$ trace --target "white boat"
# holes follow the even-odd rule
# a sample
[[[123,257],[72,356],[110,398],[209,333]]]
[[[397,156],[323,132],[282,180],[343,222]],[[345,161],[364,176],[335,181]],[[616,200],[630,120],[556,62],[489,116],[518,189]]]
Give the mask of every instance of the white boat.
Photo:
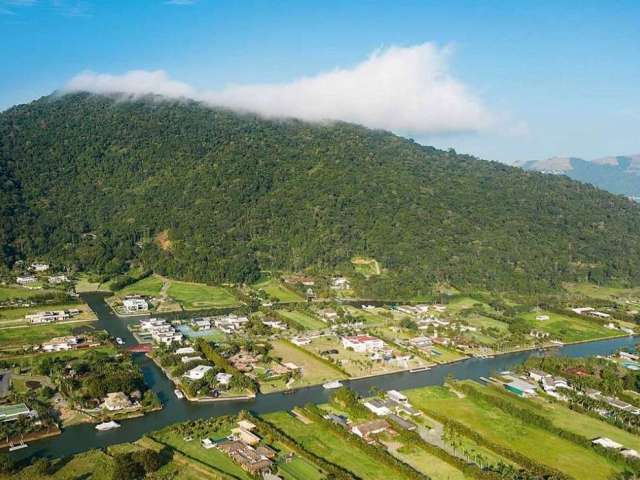
[[[121,425],[114,421],[110,421],[108,422],[104,422],[97,425],[95,426],[96,430],[102,431],[106,431],[121,427],[119,426]]]
[[[116,343],[119,345],[124,345],[124,343],[125,343],[123,339],[119,337],[116,338]]]
[[[183,399],[184,397],[183,391],[182,393],[181,390],[175,388],[174,393],[178,399]]]
[[[25,448],[29,447],[28,446],[28,444],[24,443],[22,443],[18,445],[14,445],[12,444],[9,449],[9,452],[11,452]]]
[[[428,366],[421,366],[409,370],[410,373],[417,373],[430,370],[430,367]]]
[[[339,381],[332,381],[323,384],[323,388],[328,389],[336,389],[341,387],[344,385]]]

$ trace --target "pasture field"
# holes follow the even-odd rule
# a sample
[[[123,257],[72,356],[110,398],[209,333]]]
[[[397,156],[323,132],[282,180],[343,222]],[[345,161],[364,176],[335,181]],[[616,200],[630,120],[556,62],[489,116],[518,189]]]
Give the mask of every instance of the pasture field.
[[[196,310],[201,309],[231,307],[239,305],[237,298],[227,288],[202,284],[170,280],[170,285],[168,289],[167,294],[177,302],[180,303],[185,310]]]
[[[272,423],[305,448],[313,453],[354,473],[360,478],[375,480],[401,479],[406,477],[401,476],[397,471],[378,461],[364,451],[347,442],[338,434],[321,425],[315,423],[305,424],[295,418],[289,412],[277,412],[264,415],[265,419]]]
[[[0,329],[0,348],[19,347],[29,345],[39,344],[52,338],[69,335],[73,335],[75,330],[92,326],[92,322],[70,322],[68,323],[55,323],[36,325],[29,325]]]
[[[428,414],[430,412],[452,418],[470,428],[488,440],[559,470],[575,478],[608,479],[622,471],[623,467],[593,450],[578,445],[525,422],[482,400],[473,400],[468,397],[461,398],[454,394],[444,392],[443,387],[439,387],[432,393],[433,386],[404,392],[415,407],[421,408]]]
[[[163,279],[160,277],[154,274],[140,280],[119,290],[116,294],[118,297],[122,297],[130,295],[142,295],[152,297],[159,296],[163,285]]]
[[[608,329],[593,320],[572,317],[549,312],[530,312],[520,315],[530,324],[531,328],[549,333],[552,339],[557,338],[564,342],[575,342],[603,338],[619,336],[621,332]],[[549,315],[549,320],[535,320],[538,315]]]
[[[321,361],[312,354],[300,349],[284,340],[276,340],[272,342],[273,346],[272,356],[281,357],[283,362],[291,362],[303,368],[302,377],[291,384],[292,388],[321,384],[332,380],[346,378],[346,376],[337,369]],[[261,382],[261,391],[265,393],[283,388],[276,383],[272,384]]]
[[[327,328],[327,324],[315,317],[310,314],[297,310],[292,311],[284,310],[278,310],[278,313],[284,317],[300,325],[306,330],[322,330]]]
[[[374,259],[367,258],[361,257],[356,257],[351,260],[351,262],[354,267],[355,271],[361,274],[366,277],[374,275],[381,275],[381,269],[379,263]]]
[[[272,297],[277,299],[280,302],[291,303],[300,302],[304,302],[305,300],[301,295],[285,286],[276,279],[269,277],[264,277],[250,286],[255,290],[262,290]]]

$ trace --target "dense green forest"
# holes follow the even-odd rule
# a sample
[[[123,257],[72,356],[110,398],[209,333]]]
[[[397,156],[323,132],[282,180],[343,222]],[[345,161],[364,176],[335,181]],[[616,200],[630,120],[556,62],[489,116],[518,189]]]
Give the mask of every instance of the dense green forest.
[[[494,289],[527,291],[553,288],[565,280],[640,281],[640,207],[628,200],[562,177],[545,175],[424,146],[392,134],[343,123],[316,125],[295,121],[274,121],[185,102],[149,98],[133,101],[83,94],[47,97],[0,113],[0,236],[3,263],[9,266],[18,259],[45,258],[52,262],[105,273],[123,272],[129,260],[137,258],[154,271],[179,278],[209,282],[253,280],[264,269],[331,271],[347,269],[352,255],[375,257],[389,273],[369,281],[371,290],[427,292],[435,282]]]

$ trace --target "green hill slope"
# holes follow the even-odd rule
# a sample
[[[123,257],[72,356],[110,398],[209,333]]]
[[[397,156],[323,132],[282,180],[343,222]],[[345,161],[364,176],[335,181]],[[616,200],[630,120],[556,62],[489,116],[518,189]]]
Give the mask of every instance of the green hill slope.
[[[260,269],[331,269],[348,264],[356,254],[377,259],[389,274],[369,280],[374,288],[426,291],[435,282],[524,290],[545,288],[566,280],[640,280],[640,207],[624,199],[562,177],[548,176],[423,146],[394,135],[347,124],[313,125],[295,121],[271,121],[188,103],[149,99],[127,102],[106,97],[76,94],[59,97],[47,97],[0,113],[2,255],[6,264],[20,257],[40,256],[104,272],[120,271],[127,260],[138,257],[159,273],[195,281],[253,281]]]

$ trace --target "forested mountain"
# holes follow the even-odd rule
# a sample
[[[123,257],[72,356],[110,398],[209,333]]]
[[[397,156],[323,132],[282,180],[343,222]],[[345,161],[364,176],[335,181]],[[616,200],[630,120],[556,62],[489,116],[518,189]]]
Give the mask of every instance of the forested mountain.
[[[148,268],[180,278],[212,282],[252,280],[263,269],[334,271],[348,268],[352,255],[375,257],[389,273],[376,281],[380,289],[425,292],[435,282],[518,290],[549,288],[565,280],[640,280],[640,207],[632,202],[560,176],[545,175],[424,146],[392,134],[343,123],[316,125],[295,121],[274,121],[185,102],[148,98],[131,102],[86,94],[47,97],[0,113],[2,261],[9,265],[19,258],[45,258],[58,263],[109,273],[121,271],[130,259],[140,258]]]
[[[591,184],[614,193],[636,197],[640,197],[640,155],[630,155],[626,156],[616,156],[600,158],[590,161],[574,157],[555,157],[544,160],[536,161],[521,162],[517,165],[528,170],[534,170],[549,173],[566,175],[575,180]]]

